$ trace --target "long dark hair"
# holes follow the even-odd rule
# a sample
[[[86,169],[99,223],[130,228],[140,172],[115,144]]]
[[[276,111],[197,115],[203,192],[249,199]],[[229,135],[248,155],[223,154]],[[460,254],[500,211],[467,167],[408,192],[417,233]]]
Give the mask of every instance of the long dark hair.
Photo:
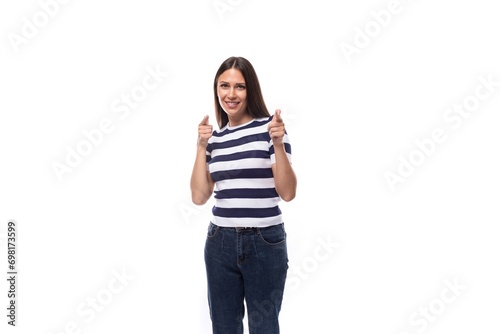
[[[270,116],[269,112],[265,104],[262,94],[259,81],[256,73],[251,63],[246,59],[242,57],[230,57],[223,62],[216,73],[213,87],[214,91],[215,109],[217,122],[220,128],[226,126],[229,120],[227,114],[223,109],[219,102],[217,91],[217,83],[220,75],[229,69],[233,68],[239,70],[242,74],[245,80],[247,95],[247,107],[246,112],[251,116],[255,118],[268,117]]]

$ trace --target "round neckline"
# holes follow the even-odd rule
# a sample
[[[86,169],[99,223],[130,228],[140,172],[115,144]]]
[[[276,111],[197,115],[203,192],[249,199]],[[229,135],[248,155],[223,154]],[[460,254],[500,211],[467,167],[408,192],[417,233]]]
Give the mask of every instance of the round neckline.
[[[234,126],[230,126],[228,121],[227,125],[227,129],[230,130],[234,130],[249,124],[253,122],[255,119],[256,118],[252,118],[251,120],[245,123],[238,125]]]

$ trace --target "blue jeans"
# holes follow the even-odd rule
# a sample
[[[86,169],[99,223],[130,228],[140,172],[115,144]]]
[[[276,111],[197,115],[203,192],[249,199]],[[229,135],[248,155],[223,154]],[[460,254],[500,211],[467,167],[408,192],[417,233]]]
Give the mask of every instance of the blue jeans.
[[[208,288],[208,298],[212,323],[213,334],[243,334],[243,319],[245,311],[244,300],[246,301],[248,317],[248,325],[250,334],[279,334],[278,316],[280,311],[288,266],[286,235],[283,223],[269,227],[259,228],[243,228],[219,227],[210,222],[205,247],[205,259]]]

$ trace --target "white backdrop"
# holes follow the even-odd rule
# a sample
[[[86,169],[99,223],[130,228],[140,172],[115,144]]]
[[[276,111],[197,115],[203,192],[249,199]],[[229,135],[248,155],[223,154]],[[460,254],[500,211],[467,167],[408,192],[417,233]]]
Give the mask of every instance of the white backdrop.
[[[0,244],[2,277],[7,276],[7,222],[17,222],[16,329],[7,324],[9,283],[3,278],[0,285],[1,333],[210,333],[203,250],[212,202],[198,208],[190,202],[189,180],[195,153],[197,126],[206,113],[214,126],[212,81],[219,64],[231,55],[249,58],[258,73],[269,110],[281,108],[292,143],[294,167],[299,180],[297,199],[282,206],[288,237],[290,271],[280,320],[283,333],[491,333],[499,331],[500,289],[498,226],[499,185],[500,58],[498,13],[490,0],[448,1],[411,0],[313,1],[216,0],[166,1],[24,0],[0,4],[2,39],[0,46]]]

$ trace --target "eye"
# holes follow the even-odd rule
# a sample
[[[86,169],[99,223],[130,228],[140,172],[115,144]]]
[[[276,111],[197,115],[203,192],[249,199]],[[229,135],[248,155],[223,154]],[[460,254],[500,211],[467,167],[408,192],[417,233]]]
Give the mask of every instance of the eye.
[[[224,88],[228,88],[228,84],[224,83],[223,83],[219,85],[221,86],[219,87]]]
[[[243,85],[238,85],[237,88],[241,90],[244,90],[246,87]]]

